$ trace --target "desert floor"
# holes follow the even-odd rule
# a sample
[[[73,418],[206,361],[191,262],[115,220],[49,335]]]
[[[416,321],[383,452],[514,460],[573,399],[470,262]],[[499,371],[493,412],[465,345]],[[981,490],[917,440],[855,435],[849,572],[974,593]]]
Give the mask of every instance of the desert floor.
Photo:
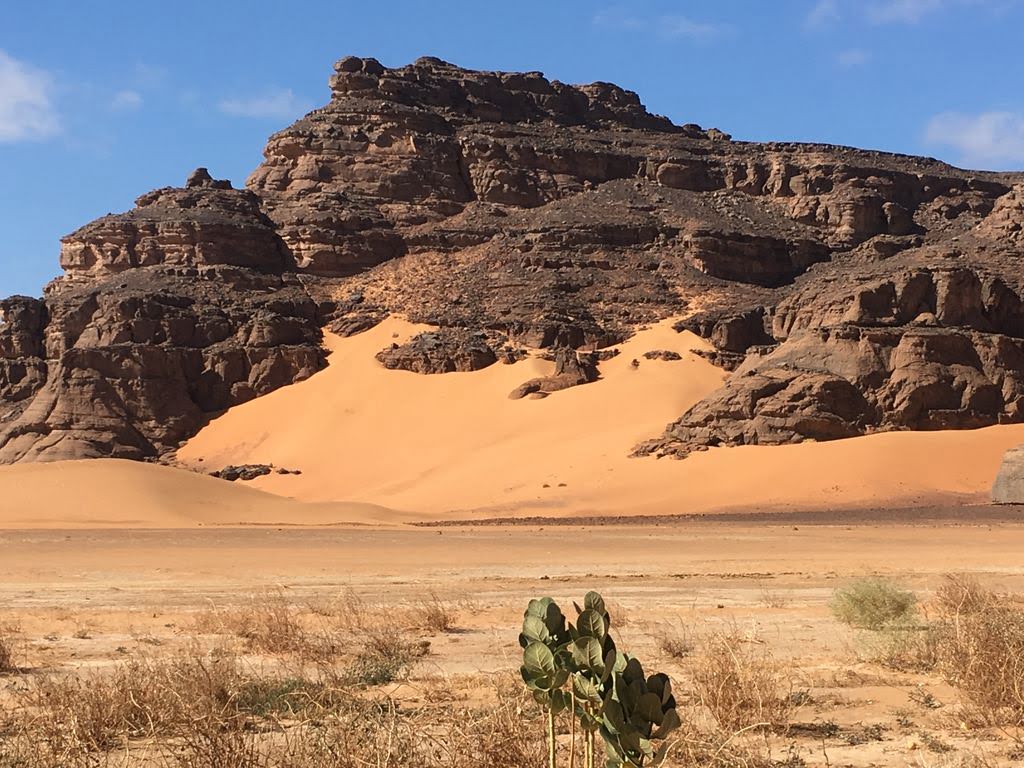
[[[332,613],[317,608],[353,595],[379,615],[399,617],[437,597],[455,616],[451,631],[419,630],[431,649],[407,680],[386,686],[386,693],[412,705],[430,697],[427,679],[463,680],[462,696],[473,697],[472,686],[489,673],[518,667],[517,629],[528,598],[547,594],[568,606],[590,589],[601,590],[611,605],[621,646],[671,673],[685,699],[690,653],[675,659],[662,648],[665,635],[686,639],[698,657],[703,637],[729,630],[782,663],[799,702],[790,733],[763,746],[779,761],[801,759],[805,765],[896,766],[1011,765],[1015,747],[1005,733],[961,722],[957,693],[935,675],[895,671],[866,658],[864,635],[837,623],[826,605],[834,589],[859,575],[884,574],[900,580],[926,600],[946,572],[969,572],[999,591],[1024,593],[1024,513],[987,506],[905,512],[869,510],[841,515],[808,513],[787,518],[676,520],[648,520],[641,524],[606,523],[372,528],[291,528],[269,527],[169,530],[0,530],[0,624],[17,627],[25,669],[35,675],[100,667],[128,658],[170,653],[208,632],[201,617],[271,599],[282,600],[320,617]]]

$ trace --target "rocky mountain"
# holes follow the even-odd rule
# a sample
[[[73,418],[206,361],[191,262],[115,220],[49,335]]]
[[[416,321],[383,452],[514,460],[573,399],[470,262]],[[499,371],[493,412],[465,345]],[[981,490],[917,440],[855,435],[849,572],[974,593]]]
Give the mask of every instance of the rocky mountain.
[[[1024,175],[962,171],[930,159],[822,145],[737,142],[721,131],[674,123],[646,111],[637,95],[605,82],[572,87],[535,73],[476,72],[430,58],[392,70],[371,59],[348,57],[335,64],[330,102],[269,139],[262,162],[240,191],[198,169],[182,187],[150,191],[128,213],[105,216],[62,239],[63,275],[48,286],[42,299],[16,297],[0,302],[0,462],[103,456],[143,459],[164,456],[222,410],[313,374],[325,364],[321,329],[353,334],[396,312],[440,329],[379,354],[382,364],[429,374],[516,362],[525,347],[548,348],[559,372],[530,391],[542,394],[598,377],[600,355],[568,355],[613,345],[643,324],[670,316],[714,343],[713,361],[733,371],[723,387],[636,451],[679,456],[708,446],[832,439],[887,429],[969,428],[1024,419]]]

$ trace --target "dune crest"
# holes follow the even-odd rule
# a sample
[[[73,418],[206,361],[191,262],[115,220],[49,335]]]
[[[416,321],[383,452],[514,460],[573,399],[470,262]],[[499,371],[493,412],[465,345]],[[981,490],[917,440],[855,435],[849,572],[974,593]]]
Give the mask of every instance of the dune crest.
[[[601,380],[559,392],[540,400],[508,400],[508,392],[529,378],[551,374],[553,364],[535,357],[513,365],[495,365],[480,371],[429,376],[385,369],[374,358],[375,352],[429,328],[391,317],[371,330],[349,338],[328,336],[329,366],[314,377],[233,409],[206,427],[180,450],[177,458],[188,466],[214,468],[233,463],[268,463],[302,470],[302,476],[265,476],[250,483],[253,488],[307,502],[355,501],[408,511],[425,519],[456,519],[500,516],[672,514],[747,508],[801,508],[984,500],[1004,450],[1024,440],[1024,425],[1002,426],[972,431],[886,433],[836,442],[773,447],[718,448],[696,454],[683,461],[627,458],[632,445],[661,431],[667,422],[718,387],[726,374],[691,351],[707,345],[693,334],[675,332],[669,319],[641,331],[619,347],[621,354],[600,364]],[[678,353],[682,360],[648,360],[643,353],[659,349]]]

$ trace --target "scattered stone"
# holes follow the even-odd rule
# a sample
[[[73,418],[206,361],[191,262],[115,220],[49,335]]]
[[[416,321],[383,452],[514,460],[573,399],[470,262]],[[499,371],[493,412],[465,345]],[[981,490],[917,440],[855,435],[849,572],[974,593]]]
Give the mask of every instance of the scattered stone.
[[[992,489],[992,501],[998,504],[1024,504],[1024,446],[1018,446],[1007,451],[1004,456]]]
[[[590,356],[567,347],[558,347],[555,352],[556,369],[554,375],[532,379],[517,387],[508,397],[513,400],[520,399],[528,395],[544,397],[554,392],[595,381],[598,377],[597,365]]]
[[[233,482],[238,480],[247,481],[252,480],[258,477],[270,474],[273,469],[271,465],[257,464],[248,464],[244,465],[230,465],[222,469],[210,473],[211,476]]]
[[[644,353],[644,358],[650,360],[675,361],[682,360],[682,356],[678,353],[670,350],[654,350]]]
[[[437,332],[421,333],[405,344],[394,344],[376,355],[376,359],[389,369],[400,369],[425,374],[433,374],[480,370],[497,362],[497,355],[488,343],[485,334],[471,332],[464,329],[445,329]]]

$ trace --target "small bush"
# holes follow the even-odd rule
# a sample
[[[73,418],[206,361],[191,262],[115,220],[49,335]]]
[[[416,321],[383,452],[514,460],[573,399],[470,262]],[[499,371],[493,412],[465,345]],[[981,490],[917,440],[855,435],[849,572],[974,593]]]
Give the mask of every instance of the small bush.
[[[867,578],[858,580],[843,588],[836,590],[830,603],[830,607],[835,617],[840,621],[854,627],[873,630],[878,630],[888,626],[910,624],[916,618],[917,598],[913,593],[884,578]]]
[[[388,684],[407,675],[419,660],[427,653],[430,643],[411,641],[395,633],[374,632],[367,637],[361,650],[341,672],[341,679],[348,684],[371,686]]]
[[[1005,597],[984,589],[976,581],[961,577],[948,577],[936,596],[937,620],[936,625],[939,666],[948,681],[962,692],[977,718],[987,724],[1024,725],[1024,612]]]
[[[7,625],[0,625],[0,674],[9,674],[19,671],[15,661],[15,629]]]
[[[689,632],[683,624],[666,622],[660,625],[656,630],[654,636],[659,651],[667,657],[678,660],[688,657],[694,650],[693,640]]]
[[[414,621],[418,627],[436,633],[451,631],[455,624],[455,615],[450,606],[439,598],[436,593],[431,592],[427,601],[413,610]]]
[[[703,655],[698,659],[694,672],[695,689],[700,700],[721,727],[734,732],[747,728],[760,727],[774,731],[782,731],[787,727],[793,707],[789,680],[783,669],[766,650],[751,648],[737,630],[712,635],[706,642]]]
[[[895,624],[876,630],[866,631],[858,635],[857,640],[858,652],[863,659],[900,671],[928,671],[934,669],[937,662],[939,636],[935,627],[927,624],[917,625],[908,625]]]

